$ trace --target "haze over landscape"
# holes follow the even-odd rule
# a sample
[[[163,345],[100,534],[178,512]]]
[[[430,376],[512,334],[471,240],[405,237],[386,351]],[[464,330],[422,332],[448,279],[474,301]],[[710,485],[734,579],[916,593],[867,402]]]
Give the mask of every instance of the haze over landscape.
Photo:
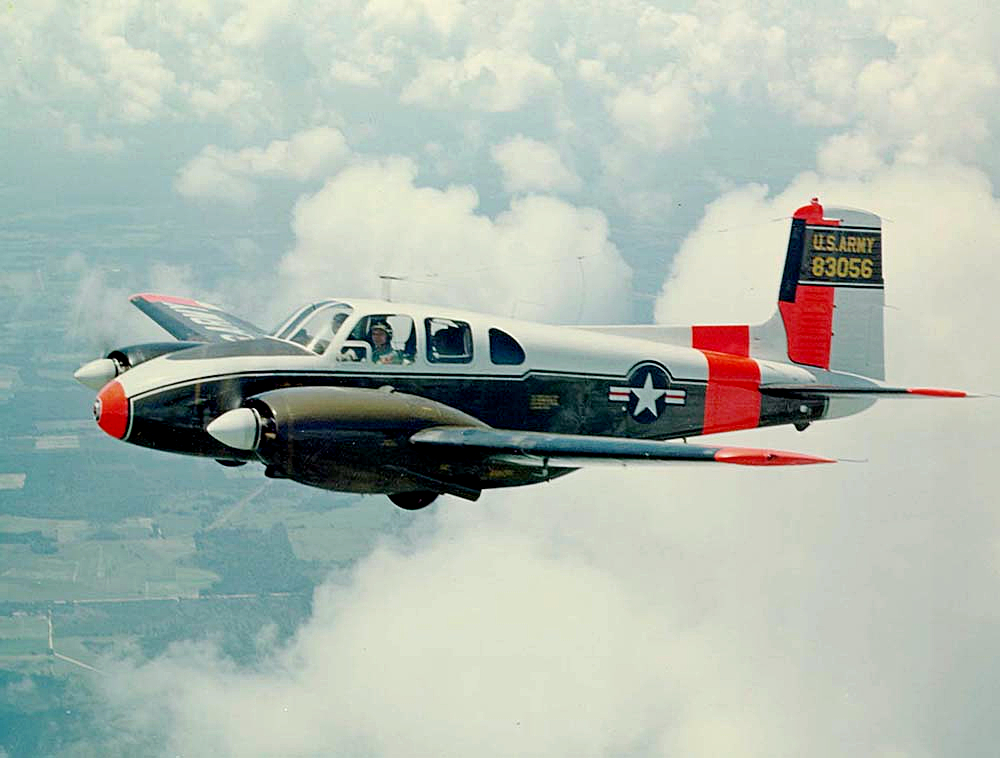
[[[115,346],[165,336],[126,301],[131,292],[156,291],[205,299],[269,328],[300,302],[327,295],[379,296],[389,274],[393,296],[560,324],[760,322],[773,312],[791,213],[812,197],[884,216],[888,381],[998,393],[1000,202],[1000,11],[969,2],[573,3],[362,0],[338,2],[124,2],[77,5],[14,2],[0,8],[0,316],[0,721],[0,755],[742,756],[863,754],[888,758],[993,754],[1000,739],[1000,547],[997,400],[884,402],[857,418],[717,438],[852,460],[803,470],[630,469],[585,471],[543,486],[487,494],[475,504],[444,496],[430,510],[405,514],[381,498],[335,494],[124,445],[104,436],[89,417],[93,394],[71,381],[74,368]]]

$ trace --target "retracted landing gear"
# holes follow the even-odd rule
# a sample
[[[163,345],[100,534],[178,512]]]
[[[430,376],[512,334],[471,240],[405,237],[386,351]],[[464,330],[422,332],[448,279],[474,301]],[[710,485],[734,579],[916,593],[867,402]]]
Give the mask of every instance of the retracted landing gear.
[[[438,497],[438,493],[430,491],[411,491],[389,494],[389,499],[398,507],[405,510],[414,511],[427,507]]]

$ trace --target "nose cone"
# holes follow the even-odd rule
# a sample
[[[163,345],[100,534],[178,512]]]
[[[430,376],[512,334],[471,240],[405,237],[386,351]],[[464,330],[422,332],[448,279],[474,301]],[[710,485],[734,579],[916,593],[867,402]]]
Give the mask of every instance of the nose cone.
[[[259,442],[261,424],[259,415],[253,410],[249,408],[237,408],[223,414],[208,424],[206,430],[211,436],[226,446],[241,450],[255,450]]]
[[[94,405],[94,416],[100,428],[112,437],[123,439],[127,433],[129,420],[129,403],[121,384],[116,381],[111,381],[102,388],[98,395]]]
[[[116,377],[118,373],[118,367],[114,360],[103,358],[89,362],[78,369],[74,374],[74,378],[83,385],[95,390],[100,390],[108,382]]]

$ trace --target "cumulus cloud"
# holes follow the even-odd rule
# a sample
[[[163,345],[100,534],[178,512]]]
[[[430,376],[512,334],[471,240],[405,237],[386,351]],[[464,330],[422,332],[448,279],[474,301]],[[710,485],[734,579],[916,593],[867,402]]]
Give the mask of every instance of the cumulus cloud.
[[[190,101],[196,112],[203,117],[230,113],[234,107],[241,106],[260,101],[261,96],[252,83],[244,80],[224,78],[210,87],[192,86],[189,93]]]
[[[301,199],[295,207],[293,225],[297,246],[281,261],[282,293],[299,300],[339,293],[379,296],[379,275],[402,276],[405,281],[393,283],[393,298],[436,302],[528,318],[540,317],[567,322],[622,318],[632,275],[609,238],[605,215],[593,209],[578,208],[551,197],[534,195],[514,200],[509,209],[492,218],[477,212],[478,195],[471,186],[450,186],[443,190],[416,185],[416,165],[406,159],[399,158],[351,166],[327,182],[321,191]]]
[[[377,78],[370,72],[365,70],[353,62],[347,61],[335,61],[331,66],[330,73],[331,77],[338,81],[348,84],[364,87],[372,87],[377,86],[378,82]]]
[[[288,0],[267,0],[263,2],[258,0],[253,5],[241,8],[227,18],[221,31],[223,41],[236,46],[258,46],[269,38],[276,25],[285,20],[292,3]]]
[[[220,200],[236,205],[250,205],[257,197],[256,178],[273,177],[292,179],[300,182],[321,177],[345,160],[349,153],[347,144],[340,130],[328,127],[318,127],[295,134],[289,140],[274,140],[262,148],[247,148],[237,151],[224,150],[215,146],[208,146],[180,170],[175,183],[176,190],[186,198],[204,200]]]
[[[378,755],[601,755],[640,741],[651,714],[662,708],[653,698],[663,685],[663,672],[647,664],[659,646],[653,635],[637,640],[633,632],[649,618],[640,597],[622,593],[615,580],[578,557],[550,555],[541,541],[500,523],[497,531],[443,524],[439,536],[418,543],[416,556],[399,546],[385,546],[364,562],[347,586],[332,584],[317,593],[313,621],[255,677],[233,669],[204,647],[178,649],[145,669],[116,672],[139,687],[149,702],[167,706],[169,748],[185,753],[207,749],[217,755],[308,755],[366,750]],[[124,708],[132,708],[132,686],[112,695]],[[221,699],[230,701],[229,717],[218,709]],[[205,716],[215,727],[196,726]]]
[[[519,135],[493,147],[491,151],[493,159],[502,169],[505,189],[511,193],[531,191],[560,191],[573,192],[578,190],[582,184],[580,178],[564,164],[558,150],[545,143]]]
[[[167,109],[165,99],[177,82],[174,72],[167,67],[159,54],[151,50],[133,47],[123,36],[110,35],[100,38],[98,46],[103,58],[105,79],[117,90],[118,105],[122,119],[129,123],[145,123],[163,115]]]
[[[703,132],[706,108],[687,85],[670,74],[657,77],[646,85],[627,87],[611,100],[609,107],[612,118],[624,135],[646,149],[655,152],[666,151],[691,140]]]
[[[244,143],[314,123],[335,101],[360,138],[400,152],[398,123],[413,124],[430,110],[447,116],[420,122],[435,142],[455,142],[464,167],[491,160],[487,148],[525,130],[563,135],[560,154],[587,186],[612,194],[626,216],[648,217],[633,209],[635,198],[676,194],[685,183],[710,177],[742,181],[760,171],[757,152],[743,153],[736,145],[767,126],[760,113],[773,112],[782,122],[778,143],[793,129],[825,140],[835,134],[866,141],[883,162],[958,159],[993,166],[999,60],[994,42],[995,10],[969,5],[965,9],[916,3],[835,2],[804,14],[793,4],[696,5],[682,12],[641,0],[566,9],[519,0],[488,12],[457,0],[430,0],[414,3],[378,0],[350,5],[305,4],[276,0],[240,10],[223,1],[179,6],[168,15],[139,0],[126,0],[113,6],[89,6],[71,15],[43,3],[5,16],[0,26],[0,94],[4,111],[25,124],[54,119],[115,140],[114,128],[174,129],[206,121],[234,130],[216,144]],[[692,143],[703,151],[670,176],[648,169],[665,154],[680,155]],[[219,182],[236,198],[251,196],[247,183],[232,179]],[[520,112],[530,120],[512,129],[504,114]],[[627,159],[601,160],[610,146]],[[477,131],[463,128],[472,119],[479,121]],[[396,109],[398,117],[371,119]],[[672,220],[664,217],[662,231],[670,231]]]
[[[823,175],[861,178],[869,176],[884,166],[877,148],[868,137],[858,134],[843,134],[833,136],[820,145],[817,156],[817,168]]]
[[[447,37],[467,11],[465,3],[459,0],[368,0],[364,7],[363,14],[366,19],[371,21],[377,28],[395,31],[422,32],[428,27],[440,35]]]
[[[502,112],[518,110],[534,97],[558,88],[559,81],[553,69],[526,53],[507,49],[483,49],[468,52],[464,58],[432,59],[424,60],[416,77],[403,91],[401,98],[404,103],[420,104],[426,107],[439,107],[450,104],[491,112]]]

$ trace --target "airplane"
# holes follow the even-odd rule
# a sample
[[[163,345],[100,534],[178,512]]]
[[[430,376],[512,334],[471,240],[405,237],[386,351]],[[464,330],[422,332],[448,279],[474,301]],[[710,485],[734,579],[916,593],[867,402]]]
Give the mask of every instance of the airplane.
[[[864,210],[823,207],[816,198],[793,214],[775,315],[761,325],[656,325],[554,326],[435,306],[353,298],[321,300],[300,307],[271,333],[205,302],[143,292],[130,300],[176,340],[121,347],[77,370],[76,379],[99,392],[92,411],[98,426],[112,437],[157,450],[216,459],[223,466],[263,463],[265,475],[333,491],[386,494],[400,508],[417,511],[444,494],[475,501],[483,490],[545,482],[590,465],[686,462],[770,466],[830,463],[831,459],[786,451],[688,443],[688,437],[790,423],[801,431],[816,421],[854,415],[886,397],[967,397],[958,390],[889,386],[884,383],[884,284],[880,217]]]

